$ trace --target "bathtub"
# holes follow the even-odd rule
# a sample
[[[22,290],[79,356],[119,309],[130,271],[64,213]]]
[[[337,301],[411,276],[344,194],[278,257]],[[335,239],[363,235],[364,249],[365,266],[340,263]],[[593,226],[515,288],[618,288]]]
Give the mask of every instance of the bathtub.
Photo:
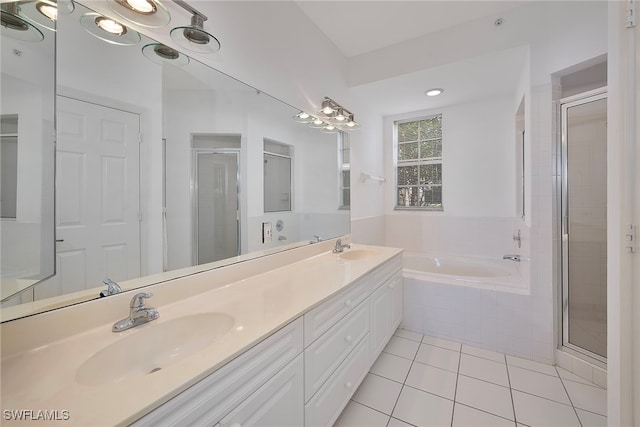
[[[448,255],[441,256],[432,254],[405,252],[403,256],[403,276],[406,278],[447,285],[462,286],[521,294],[529,294],[528,282],[521,276],[519,268],[521,263],[499,259],[467,257]]]

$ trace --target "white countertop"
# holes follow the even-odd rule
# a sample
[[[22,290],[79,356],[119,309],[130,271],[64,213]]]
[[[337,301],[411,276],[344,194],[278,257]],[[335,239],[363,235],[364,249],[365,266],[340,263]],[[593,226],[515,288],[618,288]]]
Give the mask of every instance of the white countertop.
[[[2,358],[2,410],[28,410],[68,411],[69,421],[57,422],[63,425],[94,426],[126,425],[134,421],[208,375],[238,355],[386,261],[401,253],[400,249],[356,245],[350,250],[367,249],[376,252],[375,256],[360,260],[348,261],[335,254],[327,252],[197,293],[191,290],[206,288],[206,283],[219,281],[225,270],[214,270],[146,288],[155,294],[146,305],[159,309],[160,319],[120,333],[111,332],[112,323],[128,315],[128,301],[133,294],[125,293],[105,299],[103,306],[109,308],[112,320],[81,331],[78,326],[88,314],[84,305],[65,308],[64,315],[57,314],[57,321],[41,327],[69,328],[69,334],[57,329],[56,340],[46,342],[45,338],[24,338],[25,342],[5,343],[9,339],[21,341],[22,334],[31,334],[30,330],[20,331],[20,320],[13,321],[5,334],[6,324],[2,324],[3,353]],[[96,352],[133,334],[143,334],[145,329],[187,315],[211,312],[225,313],[233,317],[234,324],[230,331],[200,351],[166,366],[152,375],[141,375],[118,382],[95,386],[80,384],[76,377],[79,367]],[[38,315],[25,320],[25,328],[34,328]],[[3,418],[3,425],[24,425],[29,423],[7,421]],[[101,301],[97,301],[92,307],[99,311]],[[189,296],[180,295],[181,288]],[[43,425],[41,421],[33,421],[37,425]],[[40,330],[39,336],[46,337]]]

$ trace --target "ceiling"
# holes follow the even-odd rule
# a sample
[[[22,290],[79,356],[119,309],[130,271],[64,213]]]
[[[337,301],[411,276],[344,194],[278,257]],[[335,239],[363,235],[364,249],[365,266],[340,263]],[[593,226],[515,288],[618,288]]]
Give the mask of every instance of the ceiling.
[[[296,1],[298,6],[337,47],[345,57],[349,58],[471,21],[493,15],[497,18],[506,10],[528,3],[524,1],[433,1],[429,0],[405,1]]]
[[[351,89],[353,94],[359,98],[364,105],[375,106],[376,111],[383,116],[402,114],[408,112],[432,109],[452,105],[507,96],[514,96],[529,53],[528,47],[524,46],[494,52],[441,66],[358,86]],[[444,93],[435,97],[426,97],[424,91],[432,88],[444,88]]]

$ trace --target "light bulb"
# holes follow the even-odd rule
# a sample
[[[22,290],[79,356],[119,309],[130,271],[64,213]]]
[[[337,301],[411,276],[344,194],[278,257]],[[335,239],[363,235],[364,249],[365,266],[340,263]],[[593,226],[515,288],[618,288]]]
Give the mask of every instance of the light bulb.
[[[425,92],[426,95],[431,97],[436,96],[437,96],[443,93],[444,90],[439,88],[433,88],[435,89],[431,89]]]
[[[306,119],[310,117],[311,116],[307,113],[303,112],[298,115],[298,117],[301,119]]]
[[[145,15],[150,15],[154,14],[157,10],[156,4],[151,0],[116,0],[117,3],[130,10],[137,13]]]
[[[328,125],[323,128],[326,130],[334,130],[335,128],[335,127],[331,125]]]
[[[121,35],[125,34],[127,31],[126,27],[119,23],[109,18],[104,17],[100,16],[95,18],[95,24],[103,30],[112,34]]]
[[[329,115],[333,113],[334,111],[331,107],[327,106],[328,107],[325,107],[321,110],[325,115]]]
[[[45,17],[52,21],[56,21],[58,12],[57,5],[44,2],[38,2],[36,5],[36,9]]]
[[[324,123],[323,122],[321,119],[316,118],[311,122],[316,125],[320,125]]]

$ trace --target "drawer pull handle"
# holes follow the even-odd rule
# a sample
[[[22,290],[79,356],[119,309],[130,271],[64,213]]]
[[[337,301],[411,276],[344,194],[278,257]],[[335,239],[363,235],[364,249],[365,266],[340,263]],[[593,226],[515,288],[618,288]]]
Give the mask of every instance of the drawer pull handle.
[[[352,384],[351,382],[347,382],[346,384],[345,382],[345,386],[347,389],[351,389],[352,388]]]
[[[345,337],[345,341],[348,343],[352,343],[353,341],[353,337],[350,335],[349,335]]]
[[[346,307],[350,307],[352,305],[352,301],[351,300],[347,300],[346,302],[345,300],[345,305]]]

